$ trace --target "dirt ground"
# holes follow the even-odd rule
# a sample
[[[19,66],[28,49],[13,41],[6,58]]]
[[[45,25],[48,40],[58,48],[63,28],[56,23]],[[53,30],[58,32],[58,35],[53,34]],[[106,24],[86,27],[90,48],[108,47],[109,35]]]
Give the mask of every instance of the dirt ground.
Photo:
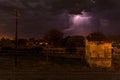
[[[85,62],[80,59],[72,59],[60,58],[56,58],[36,56],[15,56],[0,56],[0,80],[120,80],[120,72],[119,70],[113,71],[115,70],[96,69],[89,68],[89,67]]]
[[[16,56],[4,55],[0,55],[0,80],[120,80],[120,70],[112,70],[98,69],[90,68],[87,63],[83,60],[79,59],[69,59],[57,57],[50,57],[38,55],[22,55]]]

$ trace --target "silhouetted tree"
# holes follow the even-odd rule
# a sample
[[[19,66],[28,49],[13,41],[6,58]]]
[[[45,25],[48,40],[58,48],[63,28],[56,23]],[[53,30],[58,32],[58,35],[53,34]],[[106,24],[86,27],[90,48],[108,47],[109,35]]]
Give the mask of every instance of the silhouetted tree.
[[[111,35],[113,36],[108,36],[108,40],[111,41],[118,43],[120,43],[120,35]]]
[[[85,41],[83,36],[70,36],[72,37],[69,36],[65,38],[64,39],[64,45],[68,47],[68,46],[71,47],[69,46],[74,47],[84,47],[85,46],[85,42],[83,41]]]
[[[88,40],[93,41],[105,41],[106,39],[106,37],[104,33],[100,32],[92,32],[94,33],[90,33],[87,37]]]
[[[25,47],[27,43],[27,40],[23,39],[19,39],[18,42],[18,46]]]
[[[3,38],[5,37],[1,38],[0,42],[0,46],[5,47],[13,47],[15,45],[11,42],[13,41],[7,38]]]
[[[68,40],[70,37],[71,36],[68,36],[62,39],[62,46],[65,46],[66,48],[67,44],[66,44]]]
[[[44,40],[48,41],[51,45],[58,46],[62,44],[61,41],[63,37],[63,34],[60,30],[56,29],[52,29],[47,32],[45,34],[43,38],[44,38]]]

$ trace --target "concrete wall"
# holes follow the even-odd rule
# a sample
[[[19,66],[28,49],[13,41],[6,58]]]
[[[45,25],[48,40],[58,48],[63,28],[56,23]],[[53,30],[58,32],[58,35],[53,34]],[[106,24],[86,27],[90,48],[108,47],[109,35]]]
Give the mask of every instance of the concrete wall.
[[[112,44],[111,43],[96,41],[87,41],[86,39],[86,52],[85,57],[87,61],[90,65],[92,67],[111,67],[111,66],[112,62],[111,64],[112,60]]]

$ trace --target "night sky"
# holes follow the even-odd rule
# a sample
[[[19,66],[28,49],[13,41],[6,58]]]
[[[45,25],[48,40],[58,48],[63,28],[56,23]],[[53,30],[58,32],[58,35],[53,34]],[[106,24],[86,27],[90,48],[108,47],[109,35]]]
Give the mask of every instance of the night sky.
[[[20,16],[18,29],[18,33],[19,37],[24,38],[30,38],[34,37],[37,38],[41,38],[44,34],[44,33],[50,29],[55,28],[59,29],[60,30],[65,33],[66,37],[68,35],[83,35],[85,36],[92,32],[97,31],[102,31],[107,35],[115,35],[120,34],[120,0],[0,0],[0,36],[3,37],[14,37],[15,33],[15,14],[14,9],[15,9],[19,10]]]

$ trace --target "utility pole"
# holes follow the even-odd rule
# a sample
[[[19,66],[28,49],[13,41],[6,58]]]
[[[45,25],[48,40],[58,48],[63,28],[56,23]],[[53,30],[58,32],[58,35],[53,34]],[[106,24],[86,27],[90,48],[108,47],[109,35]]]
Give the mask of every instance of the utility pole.
[[[17,50],[18,46],[18,22],[20,15],[18,10],[16,8],[15,11],[15,17],[16,23],[15,27],[16,25],[15,30],[15,47]]]
[[[18,45],[18,22],[20,15],[19,11],[16,9],[14,9],[15,15],[15,50],[16,48],[14,58],[14,64],[13,75],[13,77],[14,75],[13,80],[16,80],[16,73],[17,61],[17,54],[16,56]]]

